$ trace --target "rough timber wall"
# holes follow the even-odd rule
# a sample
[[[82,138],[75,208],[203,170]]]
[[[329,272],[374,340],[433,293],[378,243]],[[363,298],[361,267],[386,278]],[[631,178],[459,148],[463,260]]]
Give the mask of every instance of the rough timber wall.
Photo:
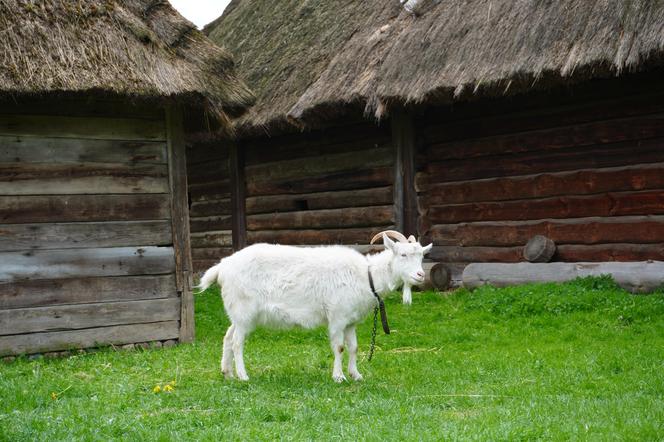
[[[56,110],[68,116],[47,116],[55,107],[0,114],[0,354],[29,353],[108,344],[118,344],[179,338],[181,299],[176,289],[175,260],[173,244],[166,127],[163,114],[118,117],[84,113],[76,106]]]
[[[501,105],[470,105],[453,110],[431,110],[421,121],[422,146],[416,185],[418,192],[419,232],[433,239],[435,246],[430,258],[449,263],[522,261],[522,246],[535,234],[547,235],[558,244],[555,261],[617,261],[662,259],[664,246],[664,101],[647,88],[641,91],[628,87],[626,92],[609,90],[598,93],[581,93],[555,105],[536,97]]]
[[[229,150],[225,143],[217,141],[199,143],[189,146],[187,153],[187,171],[189,185],[190,223],[193,268],[195,272],[203,271],[215,264],[222,258],[231,254],[233,250],[231,224],[231,203],[229,161]]]
[[[360,250],[365,250],[372,233],[380,229],[393,228],[395,220],[392,189],[394,156],[390,141],[390,129],[367,123],[356,124],[313,132],[288,135],[276,138],[243,141],[246,187],[246,223],[248,244],[262,242],[299,245],[336,244],[357,245]]]

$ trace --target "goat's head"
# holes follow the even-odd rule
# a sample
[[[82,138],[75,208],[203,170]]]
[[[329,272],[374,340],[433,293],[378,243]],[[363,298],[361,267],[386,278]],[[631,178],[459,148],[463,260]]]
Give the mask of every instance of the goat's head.
[[[392,252],[391,270],[405,283],[413,285],[418,285],[424,282],[425,276],[422,266],[423,257],[431,250],[432,244],[423,247],[412,235],[408,238],[396,231],[388,230],[377,234],[372,238],[371,243],[372,245],[377,239],[382,237],[385,247]],[[390,237],[398,241],[393,241]]]

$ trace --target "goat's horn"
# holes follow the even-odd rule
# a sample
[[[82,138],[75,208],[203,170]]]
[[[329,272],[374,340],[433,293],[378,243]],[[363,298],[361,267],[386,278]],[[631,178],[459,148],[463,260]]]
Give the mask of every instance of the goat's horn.
[[[408,242],[411,243],[416,243],[417,241],[415,237],[413,236],[415,235],[410,235],[408,238]]]
[[[387,230],[378,233],[371,239],[370,244],[372,244],[384,234],[397,240],[400,242],[408,242],[408,240],[404,235],[397,231],[391,230]]]

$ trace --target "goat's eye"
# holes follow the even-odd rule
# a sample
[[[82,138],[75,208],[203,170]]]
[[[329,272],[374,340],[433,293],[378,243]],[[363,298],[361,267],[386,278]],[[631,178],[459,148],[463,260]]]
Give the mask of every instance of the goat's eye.
[[[400,255],[403,257],[406,257],[408,255],[404,253]]]

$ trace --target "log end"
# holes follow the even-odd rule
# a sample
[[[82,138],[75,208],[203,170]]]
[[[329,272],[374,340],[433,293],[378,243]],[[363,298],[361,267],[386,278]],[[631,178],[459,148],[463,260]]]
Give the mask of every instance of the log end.
[[[549,262],[555,253],[556,247],[554,241],[547,237],[542,235],[536,235],[528,241],[523,250],[523,255],[526,260],[533,263],[544,263]]]

